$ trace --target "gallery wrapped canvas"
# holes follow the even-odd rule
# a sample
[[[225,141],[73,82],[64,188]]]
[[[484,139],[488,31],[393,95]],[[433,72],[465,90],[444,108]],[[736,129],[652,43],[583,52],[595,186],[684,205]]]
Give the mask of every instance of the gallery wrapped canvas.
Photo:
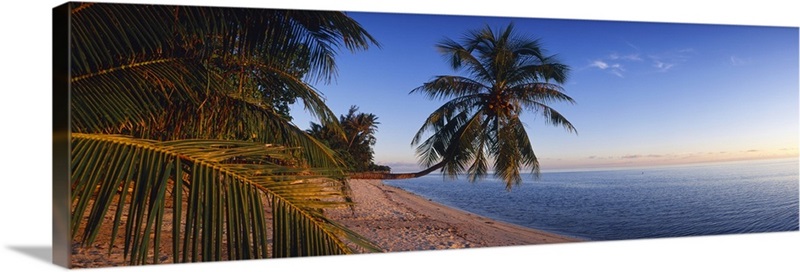
[[[798,27],[634,22],[272,8],[71,2],[53,8],[53,263],[70,268],[126,266],[555,244],[753,233],[798,231]]]

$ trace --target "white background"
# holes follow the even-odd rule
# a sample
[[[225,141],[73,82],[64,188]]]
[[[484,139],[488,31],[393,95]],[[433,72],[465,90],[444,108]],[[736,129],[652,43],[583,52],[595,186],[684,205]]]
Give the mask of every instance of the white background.
[[[111,271],[163,271],[186,270],[199,271],[275,269],[297,271],[311,270],[356,271],[378,270],[383,271],[499,271],[503,270],[612,271],[799,271],[800,232],[775,233],[569,244],[363,255],[359,256],[327,257],[117,268]],[[51,264],[52,146],[51,30],[52,8],[63,3],[58,1],[26,1],[9,1],[0,9],[2,22],[0,66],[2,79],[0,86],[0,128],[0,161],[0,198],[3,210],[0,234],[0,258],[3,271],[55,271],[64,269]],[[508,0],[474,1],[392,1],[388,4],[377,1],[282,1],[225,1],[226,6],[322,9],[369,11],[518,16],[525,17],[665,22],[679,22],[799,27],[800,17],[791,1],[780,0],[740,1],[722,4],[718,1],[572,1],[530,1]],[[219,5],[220,1],[113,1],[117,2],[207,5]]]

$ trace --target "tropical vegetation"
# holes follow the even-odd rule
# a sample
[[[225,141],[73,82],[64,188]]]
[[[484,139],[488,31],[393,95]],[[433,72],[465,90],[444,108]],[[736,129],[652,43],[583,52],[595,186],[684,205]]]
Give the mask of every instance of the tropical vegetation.
[[[440,52],[448,57],[451,67],[455,70],[464,70],[469,76],[451,75],[438,76],[412,91],[421,93],[432,99],[451,99],[429,115],[413,139],[412,144],[418,144],[417,151],[422,165],[434,168],[441,168],[444,173],[451,176],[466,172],[471,181],[485,177],[490,169],[490,163],[496,177],[505,182],[507,188],[522,181],[520,173],[525,168],[538,175],[540,167],[521,117],[524,109],[541,114],[549,124],[563,127],[570,132],[576,132],[575,127],[563,116],[547,104],[554,102],[574,103],[573,99],[565,94],[561,85],[566,81],[569,68],[557,60],[555,56],[546,54],[538,40],[518,35],[514,31],[513,23],[495,32],[489,27],[467,33],[460,43],[448,38],[436,45]],[[422,140],[427,131],[432,132],[430,136]]]
[[[562,89],[570,68],[544,52],[538,41],[514,34],[512,24],[497,32],[488,27],[468,33],[460,43],[447,38],[436,46],[460,75],[441,75],[411,91],[435,99],[450,99],[429,115],[413,139],[420,164],[428,168],[418,173],[395,174],[373,162],[378,118],[372,113],[359,113],[356,105],[337,119],[312,83],[329,83],[335,75],[337,54],[343,49],[353,52],[379,45],[374,38],[344,12],[153,5],[70,3],[70,138],[71,238],[83,246],[93,245],[103,231],[110,232],[109,251],[120,243],[130,264],[185,262],[342,254],[381,250],[360,235],[325,217],[324,209],[352,205],[347,178],[410,178],[440,170],[450,176],[466,173],[472,181],[485,177],[491,169],[509,187],[520,182],[523,168],[538,174],[539,164],[520,116],[527,111],[543,115],[547,123],[577,132],[569,121],[549,105],[559,102],[575,103]],[[316,120],[306,132],[293,124],[289,106],[298,102]]]
[[[437,44],[437,48],[447,59],[451,67],[461,74],[455,75],[440,75],[412,90],[411,93],[420,93],[431,99],[450,99],[430,114],[412,140],[421,165],[428,168],[416,173],[384,174],[361,175],[361,177],[388,179],[414,178],[439,170],[451,178],[465,172],[471,182],[486,177],[491,169],[496,177],[505,183],[508,190],[522,181],[521,173],[527,169],[536,177],[540,172],[539,163],[522,120],[522,114],[527,111],[539,114],[545,118],[546,123],[564,128],[569,132],[577,133],[575,127],[561,114],[549,105],[558,102],[575,103],[573,99],[564,93],[562,85],[567,79],[569,67],[559,62],[555,55],[547,55],[538,40],[515,33],[513,23],[502,29],[494,30],[489,27],[468,32],[460,42],[447,38]]]
[[[358,113],[359,108],[355,105],[351,107],[346,115],[341,115],[339,121],[345,134],[344,138],[338,136],[333,128],[328,125],[324,125],[312,122],[307,132],[327,145],[341,156],[347,169],[351,172],[368,172],[372,171],[385,172],[389,172],[392,168],[382,165],[376,165],[374,162],[374,152],[373,147],[377,141],[375,134],[377,132],[378,118],[376,115],[369,113]]]
[[[336,72],[335,57],[341,48],[355,52],[378,44],[359,24],[342,12],[154,5],[70,3],[71,173],[71,236],[82,245],[92,245],[101,231],[111,229],[112,244],[121,244],[130,264],[162,263],[160,248],[170,248],[168,261],[181,262],[340,254],[379,250],[371,242],[323,216],[323,208],[349,205],[342,160],[332,149],[293,124],[286,105],[298,102],[336,137],[346,137],[338,121],[311,82],[328,82]]]

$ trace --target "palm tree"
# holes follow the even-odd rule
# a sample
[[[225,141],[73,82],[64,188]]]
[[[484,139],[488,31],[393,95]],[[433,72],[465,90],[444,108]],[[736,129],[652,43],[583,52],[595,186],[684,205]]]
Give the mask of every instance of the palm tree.
[[[371,113],[358,113],[358,106],[352,105],[346,115],[341,115],[339,121],[345,134],[345,138],[338,137],[330,127],[311,122],[310,127],[307,132],[316,138],[321,140],[334,150],[338,152],[345,161],[350,171],[369,171],[371,166],[374,165],[373,160],[374,153],[372,148],[375,144],[377,140],[375,136],[379,122],[377,121],[378,117]]]
[[[377,142],[375,135],[377,131],[377,127],[380,123],[377,116],[371,113],[355,113],[359,110],[357,106],[351,106],[346,116],[342,116],[340,121],[348,141],[348,148],[355,157],[354,159],[359,163],[358,168],[365,171],[373,160],[373,152],[372,148]]]
[[[470,182],[483,178],[488,174],[491,164],[495,176],[505,182],[508,189],[522,181],[520,174],[523,168],[530,169],[537,177],[540,170],[538,161],[520,117],[524,110],[542,114],[549,124],[564,127],[568,132],[577,132],[568,120],[548,104],[554,102],[574,103],[573,99],[565,94],[561,86],[567,78],[568,67],[558,62],[555,56],[547,56],[537,40],[515,35],[512,23],[504,29],[495,32],[489,27],[469,32],[460,43],[448,38],[437,45],[438,50],[447,57],[452,68],[457,71],[464,71],[469,76],[451,75],[438,76],[410,92],[421,93],[432,99],[451,99],[430,114],[412,140],[421,164],[428,168],[418,173],[380,175],[385,179],[418,177],[439,170],[452,177],[467,172]],[[429,131],[430,136],[422,140]]]
[[[151,253],[153,262],[158,264],[163,234],[172,234],[171,243],[163,243],[171,249],[172,262],[185,262],[296,256],[344,254],[359,250],[378,250],[371,242],[324,217],[321,208],[348,205],[346,185],[342,181],[342,163],[332,150],[297,127],[274,107],[275,97],[301,100],[306,110],[343,137],[341,128],[319,93],[306,82],[310,80],[327,81],[334,75],[337,49],[362,50],[377,42],[356,22],[341,12],[226,8],[181,6],[84,3],[68,3],[70,30],[71,146],[71,205],[70,235],[83,245],[91,245],[104,227],[112,229],[112,245],[119,234],[130,264],[147,263]]]

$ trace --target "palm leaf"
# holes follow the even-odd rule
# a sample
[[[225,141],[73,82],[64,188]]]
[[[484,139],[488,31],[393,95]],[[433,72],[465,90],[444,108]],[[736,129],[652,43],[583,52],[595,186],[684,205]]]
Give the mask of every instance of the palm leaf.
[[[148,250],[158,250],[164,231],[167,210],[172,211],[173,257],[175,262],[208,261],[224,259],[244,259],[288,256],[346,254],[353,250],[342,241],[343,237],[354,239],[358,245],[368,245],[367,250],[377,249],[371,243],[323,217],[317,209],[345,205],[338,181],[328,178],[332,172],[327,170],[292,167],[290,149],[249,142],[217,140],[187,140],[160,142],[115,135],[73,133],[72,138],[72,214],[71,227],[73,235],[79,235],[82,244],[92,244],[112,206],[117,207],[111,228],[115,231],[124,225],[123,235],[125,254],[132,264],[147,263]],[[270,238],[265,208],[267,204],[272,206],[273,223]],[[287,237],[292,237],[288,245],[280,244]],[[183,232],[175,230],[184,223]],[[159,262],[157,252],[152,262]],[[172,203],[172,209],[166,208],[166,203]],[[275,249],[269,249],[270,239]],[[185,188],[189,194],[181,194]],[[228,252],[223,259],[222,251]]]
[[[313,165],[329,167],[339,163],[330,150],[270,108],[242,94],[244,86],[247,93],[258,92],[258,86],[284,86],[294,92],[311,115],[341,134],[341,129],[332,111],[325,105],[321,95],[301,79],[303,74],[287,72],[298,69],[329,78],[335,69],[333,57],[340,45],[350,50],[365,49],[370,42],[377,43],[356,22],[339,12],[290,11],[284,10],[193,7],[157,5],[76,4],[73,10],[72,69],[72,127],[75,132],[98,132],[116,134],[129,134],[137,137],[164,140],[195,138],[247,139],[302,148],[298,153]],[[249,84],[233,87],[227,74],[230,69],[262,71]],[[241,116],[256,117],[249,121]]]
[[[428,82],[417,88],[413,89],[410,93],[419,92],[423,92],[429,99],[433,99],[456,98],[462,96],[478,94],[483,91],[491,89],[491,88],[471,79],[457,76],[437,76],[435,79]]]

